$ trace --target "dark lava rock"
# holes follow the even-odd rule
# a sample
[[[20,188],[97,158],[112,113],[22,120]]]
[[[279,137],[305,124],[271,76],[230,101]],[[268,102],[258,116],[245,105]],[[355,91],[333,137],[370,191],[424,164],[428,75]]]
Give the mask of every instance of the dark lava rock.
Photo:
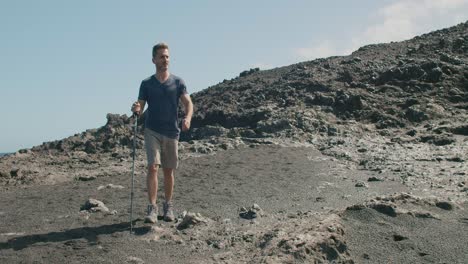
[[[355,185],[355,187],[361,187],[368,188],[369,187],[367,183],[360,181],[361,182],[357,182]]]
[[[456,134],[468,136],[468,125],[463,125],[458,127],[457,127],[453,129],[453,133]]]
[[[409,131],[406,133],[406,134],[413,137],[417,134],[417,131],[413,129]]]
[[[393,235],[393,240],[398,242],[399,241],[407,240],[409,238],[398,234],[394,234],[396,235]]]
[[[375,177],[370,177],[369,179],[368,177],[368,182],[378,182],[383,181],[385,180]]]
[[[239,216],[244,219],[251,220],[257,218],[258,216],[263,214],[263,210],[256,204],[253,204],[250,208],[246,208],[244,207],[240,208],[239,212]]]
[[[406,112],[406,117],[411,121],[415,122],[419,122],[430,119],[429,118],[429,117],[424,111],[420,110],[420,108],[416,106],[409,106]]]
[[[436,205],[438,207],[445,210],[452,210],[454,209],[454,205],[452,203],[443,201],[439,201],[441,202],[437,202]]]
[[[456,140],[450,135],[430,135],[426,136],[422,136],[421,138],[421,142],[423,142],[433,144],[438,146],[442,146],[451,144],[455,142]]]
[[[13,168],[10,172],[10,176],[13,177],[18,177],[20,174],[20,169],[18,168]]]
[[[244,77],[251,74],[259,71],[261,69],[257,68],[252,68],[252,69],[245,71],[241,72],[239,76],[240,77]]]
[[[79,175],[78,180],[83,181],[91,181],[96,179],[96,177],[94,176],[80,176]]]

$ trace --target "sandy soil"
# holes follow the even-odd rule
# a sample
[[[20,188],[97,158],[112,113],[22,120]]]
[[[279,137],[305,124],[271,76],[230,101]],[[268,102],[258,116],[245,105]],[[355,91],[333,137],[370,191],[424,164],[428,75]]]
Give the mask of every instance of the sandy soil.
[[[438,200],[430,197],[419,197],[414,191],[409,195],[400,195],[411,192],[398,176],[388,172],[358,170],[335,158],[323,155],[313,147],[284,147],[269,145],[246,147],[235,150],[219,151],[214,154],[188,158],[182,162],[177,174],[174,202],[179,222],[168,223],[160,220],[154,227],[141,222],[147,204],[144,175],[144,153],[138,152],[135,198],[135,234],[129,233],[130,163],[125,163],[122,173],[102,176],[90,181],[71,181],[53,185],[2,187],[0,194],[0,263],[7,263],[402,263],[463,263],[468,257],[468,214],[463,203]],[[109,209],[109,213],[80,211],[88,197],[103,201]],[[202,222],[181,230],[177,229],[184,211],[199,213]],[[238,216],[241,207],[249,208],[255,203],[261,208],[255,219],[247,220]],[[124,188],[98,188],[109,184],[120,185]],[[373,176],[383,181],[368,181]],[[355,187],[362,184],[368,187]]]

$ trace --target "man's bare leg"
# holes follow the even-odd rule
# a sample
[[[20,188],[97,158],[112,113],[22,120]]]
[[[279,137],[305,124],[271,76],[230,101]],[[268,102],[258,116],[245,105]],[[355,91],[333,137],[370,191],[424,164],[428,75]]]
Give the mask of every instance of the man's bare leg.
[[[163,205],[163,212],[164,210],[163,216],[165,221],[174,221],[175,218],[174,215],[172,207],[172,199],[174,183],[174,169],[170,168],[163,168],[164,176],[165,201]]]
[[[153,205],[154,206],[156,206],[157,197],[158,185],[158,166],[160,165],[153,164],[148,167],[147,183],[148,195],[149,203]]]
[[[145,222],[150,223],[156,223],[158,219],[157,220],[158,214],[158,208],[156,204],[157,197],[158,183],[158,176],[157,178],[158,170],[158,165],[153,164],[148,167],[147,184],[148,194],[148,198],[150,205],[148,205],[147,214],[145,218]]]
[[[165,198],[166,202],[171,202],[172,200],[174,184],[174,169],[172,168],[163,168],[164,176],[164,182]]]

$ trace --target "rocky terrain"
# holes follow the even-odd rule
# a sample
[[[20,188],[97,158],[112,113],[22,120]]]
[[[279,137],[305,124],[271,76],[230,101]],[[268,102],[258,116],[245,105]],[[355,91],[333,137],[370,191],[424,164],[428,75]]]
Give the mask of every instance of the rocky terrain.
[[[348,56],[324,58],[269,70],[251,69],[191,96],[196,107],[191,130],[181,135],[180,154],[182,161],[176,177],[176,209],[180,215],[177,222],[146,226],[137,218],[135,235],[128,234],[129,220],[128,207],[132,157],[132,117],[108,113],[106,125],[66,138],[0,157],[1,208],[0,213],[0,262],[41,262],[112,263],[150,263],[156,260],[185,263],[464,263],[468,257],[468,213],[466,209],[468,192],[468,22],[453,27],[432,32],[406,41],[365,46]],[[145,157],[143,149],[142,125],[137,136],[136,165],[138,178],[137,217],[142,217],[146,202],[144,185]],[[105,202],[91,205],[89,197]]]

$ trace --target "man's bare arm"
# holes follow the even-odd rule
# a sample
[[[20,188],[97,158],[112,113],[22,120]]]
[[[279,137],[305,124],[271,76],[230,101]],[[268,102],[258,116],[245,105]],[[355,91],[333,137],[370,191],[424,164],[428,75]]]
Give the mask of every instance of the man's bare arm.
[[[191,99],[188,93],[184,93],[180,98],[184,107],[185,114],[186,114],[185,118],[182,123],[182,129],[183,131],[187,131],[190,129],[191,121],[193,113],[193,104]]]

